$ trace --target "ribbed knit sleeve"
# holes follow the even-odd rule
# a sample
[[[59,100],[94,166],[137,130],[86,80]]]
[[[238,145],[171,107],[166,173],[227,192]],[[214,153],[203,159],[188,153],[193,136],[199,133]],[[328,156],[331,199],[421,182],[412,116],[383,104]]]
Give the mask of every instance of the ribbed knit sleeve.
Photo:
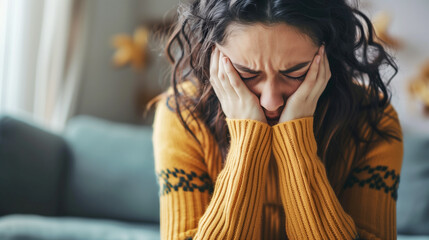
[[[251,120],[235,120],[227,119],[227,121],[231,136],[231,143],[224,168],[217,178],[213,196],[209,206],[200,221],[196,239],[259,239],[261,226],[263,193],[263,186],[265,186],[267,169],[271,152],[271,128],[267,124]]]
[[[194,130],[202,146],[189,134],[184,129],[175,113],[160,103],[155,117],[153,138],[154,144],[155,166],[160,186],[160,217],[161,239],[259,239],[260,235],[263,193],[269,158],[271,153],[272,131],[270,126],[261,122],[250,120],[238,120],[226,119],[231,137],[231,144],[224,165],[217,176],[213,175],[220,166],[215,164],[219,162],[220,155],[214,140],[210,138],[207,129],[190,124],[191,130]]]
[[[400,138],[400,140],[391,139],[388,141],[380,139],[372,143],[367,154],[358,163],[353,166],[339,198],[343,207],[355,221],[359,234],[362,239],[397,239],[396,220],[396,201],[398,197],[398,189],[403,156],[403,151],[402,132],[397,114],[391,105],[385,111],[385,117],[380,121],[379,126],[384,130]]]
[[[402,159],[402,142],[396,141],[392,142],[382,141],[371,147],[369,152],[352,171],[340,197],[337,197],[329,182],[324,165],[317,155],[317,147],[313,131],[313,117],[308,117],[279,124],[273,127],[273,153],[277,162],[279,171],[280,193],[286,216],[286,233],[290,239],[396,239],[396,199],[392,193],[397,190],[397,186],[394,182],[400,170]],[[393,129],[400,130],[397,119],[389,123]]]

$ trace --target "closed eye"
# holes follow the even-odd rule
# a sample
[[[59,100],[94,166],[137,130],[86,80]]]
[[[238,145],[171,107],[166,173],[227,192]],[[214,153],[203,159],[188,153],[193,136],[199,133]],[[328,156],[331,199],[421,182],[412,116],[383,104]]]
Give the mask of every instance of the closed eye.
[[[256,78],[258,75],[250,77],[242,77],[240,73],[239,75],[240,77],[243,81],[248,81]]]
[[[253,77],[245,78],[242,77],[241,79],[244,81],[248,81],[256,78],[256,76]]]
[[[309,70],[309,67],[306,72],[302,75],[297,77],[287,76],[289,75],[283,74],[283,75],[288,78],[294,80],[301,81],[305,80],[305,78]]]
[[[307,74],[308,73],[306,73],[302,75],[297,77],[287,76],[289,75],[283,75],[290,79],[294,80],[301,81],[305,80],[305,78]]]

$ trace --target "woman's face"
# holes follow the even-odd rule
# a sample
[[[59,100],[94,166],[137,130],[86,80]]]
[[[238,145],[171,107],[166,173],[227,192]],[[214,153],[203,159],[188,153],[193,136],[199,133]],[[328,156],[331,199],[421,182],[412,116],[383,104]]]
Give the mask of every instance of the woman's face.
[[[288,25],[281,23],[269,26],[260,24],[248,25],[231,24],[227,29],[228,34],[223,45],[217,45],[222,53],[229,58],[232,63],[246,85],[258,98],[267,118],[277,118],[281,114],[287,100],[298,88],[303,81],[311,63],[318,50],[319,46],[314,43],[309,36]]]

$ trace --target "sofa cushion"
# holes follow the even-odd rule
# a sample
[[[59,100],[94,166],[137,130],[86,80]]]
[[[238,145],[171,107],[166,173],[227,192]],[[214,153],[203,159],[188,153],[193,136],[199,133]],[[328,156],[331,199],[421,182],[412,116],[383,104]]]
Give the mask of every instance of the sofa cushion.
[[[397,238],[397,240],[428,240],[429,238],[429,236],[421,235],[422,236],[412,235],[398,235]]]
[[[411,128],[403,128],[404,142],[404,155],[398,192],[397,213],[397,227],[398,233],[402,234],[429,235],[429,134],[416,131]]]
[[[133,126],[126,124],[115,123],[91,117],[81,116],[73,119],[69,122],[65,132],[65,137],[70,147],[73,157],[70,168],[69,177],[69,183],[67,191],[66,215],[119,219],[133,221],[142,221],[159,222],[159,208],[158,187],[154,170],[152,138],[152,126]]]
[[[49,132],[35,125],[31,124],[27,120],[15,118],[1,114],[0,119],[0,215],[15,213],[29,213],[49,215],[55,215],[59,214],[60,208],[60,202],[64,173],[65,164],[69,156],[66,144],[62,137]]]
[[[72,217],[46,217],[34,215],[9,215],[0,218],[0,239],[5,240],[20,240],[24,239],[29,240],[160,240],[159,224],[132,224],[110,220],[88,219]]]

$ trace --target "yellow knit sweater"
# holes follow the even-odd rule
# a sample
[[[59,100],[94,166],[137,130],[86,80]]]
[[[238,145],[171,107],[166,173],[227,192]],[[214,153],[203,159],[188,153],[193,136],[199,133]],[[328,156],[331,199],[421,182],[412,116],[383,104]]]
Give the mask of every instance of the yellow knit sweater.
[[[403,144],[398,141],[382,141],[370,147],[368,154],[352,167],[339,195],[335,193],[328,180],[325,168],[317,154],[317,147],[313,131],[313,118],[309,117],[278,124],[272,127],[265,123],[252,120],[226,119],[231,137],[229,150],[223,166],[220,152],[213,136],[201,121],[199,128],[196,122],[188,119],[190,127],[200,141],[201,145],[185,130],[176,114],[171,108],[168,99],[163,99],[158,104],[154,124],[154,143],[155,167],[160,187],[160,226],[162,239],[396,239],[396,198],[403,153]],[[396,113],[390,105],[379,126],[396,130],[400,134],[401,130]]]

